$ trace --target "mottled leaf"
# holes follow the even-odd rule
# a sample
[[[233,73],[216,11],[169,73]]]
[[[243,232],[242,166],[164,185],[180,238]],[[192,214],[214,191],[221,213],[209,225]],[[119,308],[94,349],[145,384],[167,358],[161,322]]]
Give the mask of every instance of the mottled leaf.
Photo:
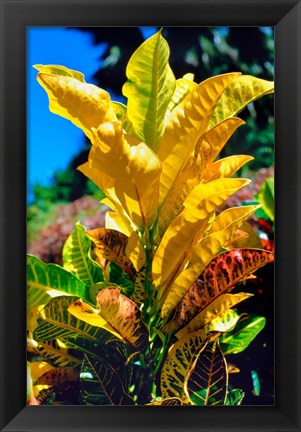
[[[242,224],[258,207],[255,206],[240,207],[227,209],[216,217],[206,232],[206,236],[197,243],[191,250],[191,258],[188,265],[174,280],[166,296],[162,309],[162,317],[166,317],[170,313],[185,294],[193,283],[208,264],[216,255]],[[232,179],[221,179],[211,182],[213,183],[220,181],[228,182]]]
[[[227,369],[226,362],[217,342],[208,343],[204,350],[199,353],[192,366],[186,379],[185,388],[187,394],[192,402],[196,405],[224,405],[226,400],[228,381]]]
[[[148,331],[141,317],[141,311],[137,305],[121,293],[119,288],[113,287],[103,289],[97,296],[97,303],[100,309],[100,314],[117,332],[121,334],[126,341],[141,351],[144,350],[148,342]]]
[[[77,358],[70,354],[68,348],[63,348],[59,346],[56,340],[52,340],[48,342],[37,342],[32,340],[28,340],[27,345],[27,351],[37,356],[42,358],[49,363],[54,366],[59,367],[73,367],[81,364],[81,360]]]
[[[100,359],[96,359],[92,357],[84,356],[84,360],[82,366],[80,375],[81,381],[81,401],[83,405],[134,405],[134,401],[128,394],[123,385],[123,379],[114,368],[107,362]]]
[[[79,378],[79,370],[78,368],[66,367],[56,367],[42,374],[34,383],[34,385],[51,385],[53,386],[62,384],[69,381],[77,381]]]
[[[204,332],[198,331],[189,334],[177,342],[172,345],[168,352],[168,354],[163,366],[161,374],[161,390],[163,399],[173,397],[180,398],[183,402],[187,402],[188,398],[185,394],[184,387],[185,380],[196,355],[203,350],[206,344],[206,340]]]
[[[134,267],[132,263],[126,254],[126,250],[128,243],[129,238],[120,232],[115,230],[103,228],[98,229],[90,230],[86,232],[87,237],[92,240],[95,245],[95,249],[94,250],[96,255],[101,258],[106,258],[107,260],[115,262],[122,267],[127,274],[132,278],[136,272]]]

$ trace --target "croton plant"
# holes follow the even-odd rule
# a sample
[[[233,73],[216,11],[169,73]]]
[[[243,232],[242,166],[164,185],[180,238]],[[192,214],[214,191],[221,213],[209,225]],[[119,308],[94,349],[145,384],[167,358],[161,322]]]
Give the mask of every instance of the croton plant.
[[[34,65],[38,72],[37,79],[48,95],[50,111],[69,120],[83,131],[91,143],[88,161],[77,168],[107,195],[101,202],[108,207],[104,228],[88,230],[78,222],[63,248],[63,265],[45,264],[33,255],[28,256],[27,284],[28,338],[28,404],[137,405],[240,405],[244,395],[244,390],[230,387],[227,355],[241,353],[265,326],[265,317],[239,315],[235,306],[254,294],[238,291],[236,286],[252,276],[257,269],[273,261],[273,253],[246,245],[246,220],[259,208],[255,204],[221,209],[227,199],[250,182],[234,174],[253,157],[243,154],[220,159],[219,154],[236,129],[245,123],[236,115],[253,100],[273,92],[273,83],[237,72],[215,76],[197,84],[190,73],[176,79],[169,65],[169,47],[160,30],[143,43],[132,55],[126,69],[127,80],[122,89],[128,105],[112,101],[107,91],[86,82],[82,73],[57,65]],[[236,294],[230,293],[235,286]]]

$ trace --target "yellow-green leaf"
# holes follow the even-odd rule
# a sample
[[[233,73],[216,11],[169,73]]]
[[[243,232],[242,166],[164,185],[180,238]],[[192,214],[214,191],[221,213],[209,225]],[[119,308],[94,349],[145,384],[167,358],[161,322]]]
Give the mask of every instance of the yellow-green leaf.
[[[172,345],[168,352],[167,357],[163,365],[161,376],[161,390],[163,399],[174,397],[181,399],[183,402],[187,402],[188,397],[185,394],[184,384],[189,371],[196,355],[204,349],[206,345],[206,340],[204,332],[200,331],[191,333]]]
[[[48,74],[65,76],[72,77],[80,81],[81,82],[85,83],[84,74],[78,71],[74,70],[71,69],[64,66],[58,65],[49,65],[36,64],[36,65],[32,66],[40,72]]]
[[[143,143],[136,145],[132,145],[127,141],[129,137],[123,134],[120,122],[102,124],[97,130],[93,130],[93,145],[89,155],[89,168],[97,170],[101,176],[103,174],[111,179],[110,187],[114,188],[114,192],[126,212],[137,226],[147,226],[152,223],[157,211],[161,165],[160,161],[150,148]],[[107,194],[108,187],[100,185],[102,190]]]
[[[175,314],[172,321],[166,325],[165,332],[172,331],[174,332],[180,329],[176,334],[178,339],[182,338],[186,334],[190,332],[195,331],[209,324],[221,314],[227,311],[238,303],[251,297],[253,294],[246,293],[230,294],[224,294],[215,299],[211,304],[207,305],[206,299],[202,297],[203,290],[195,282],[179,303],[176,308]]]
[[[181,406],[182,404],[182,403],[181,399],[177,398],[168,398],[164,399],[147,404],[147,405],[152,406]]]
[[[97,296],[97,303],[100,309],[100,315],[120,333],[126,341],[138,349],[143,351],[147,345],[148,341],[148,331],[142,320],[142,316],[141,311],[137,305],[121,293],[119,288],[115,287],[110,287],[102,290]]]
[[[63,265],[65,269],[73,274],[89,286],[98,282],[103,281],[103,274],[101,268],[91,257],[91,240],[85,235],[85,227],[78,223],[77,222],[73,231],[66,241],[63,248]]]
[[[213,405],[224,405],[226,401],[228,382],[228,378],[226,362],[217,342],[209,343],[201,353],[199,353],[190,370],[185,384],[186,392],[193,404],[202,406]]]
[[[217,76],[206,80],[199,85],[187,95],[184,99],[172,112],[168,120],[159,150],[158,155],[162,163],[162,172],[160,184],[160,203],[162,204],[166,197],[169,191],[173,186],[178,176],[184,168],[189,157],[192,153],[201,135],[206,131],[212,114],[219,98],[226,87],[239,74],[231,73]]]
[[[165,119],[167,120],[170,115],[172,111],[184,98],[188,93],[194,89],[197,85],[198,84],[193,81],[194,75],[190,73],[183,75],[183,78],[177,79],[176,82],[176,86],[173,94],[167,108]]]
[[[230,310],[225,310],[222,312],[205,326],[205,329],[206,333],[212,332],[214,331],[223,333],[226,332],[233,330],[240,317],[240,316],[235,310],[229,309]]]
[[[80,297],[89,301],[89,294],[87,289],[85,283],[58,265],[52,264],[46,264],[34,256],[28,255],[27,262],[27,308],[31,309],[47,303],[52,297],[51,293],[53,290],[61,292],[61,296],[68,294]]]
[[[101,123],[116,120],[116,116],[111,104],[111,100],[108,92],[94,85],[85,83],[72,76],[56,75],[48,73],[40,72],[37,77],[38,82],[45,90],[49,98],[49,107],[50,111],[63,117],[69,120],[78,127],[80,127],[90,140],[92,139],[91,127],[97,128]]]
[[[153,151],[157,152],[164,132],[164,118],[167,107],[175,87],[175,79],[168,62],[169,56],[169,48],[167,43],[160,31],[145,41],[133,54],[128,63],[126,70],[127,81],[124,85],[122,90],[124,95],[128,99],[127,104],[128,108],[127,112],[127,116],[132,125],[135,136],[147,144]]]
[[[211,120],[209,128],[218,123],[226,118],[235,116],[236,115],[251,102],[263,96],[274,92],[274,84],[275,83],[247,75],[242,75],[242,76],[235,78],[226,89],[219,100]]]

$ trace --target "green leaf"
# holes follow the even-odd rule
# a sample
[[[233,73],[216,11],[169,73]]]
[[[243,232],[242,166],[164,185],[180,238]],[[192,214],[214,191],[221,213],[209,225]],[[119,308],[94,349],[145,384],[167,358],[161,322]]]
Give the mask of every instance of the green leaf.
[[[80,280],[66,270],[59,266],[54,264],[46,264],[34,256],[28,255],[27,266],[27,308],[33,308],[47,303],[52,298],[51,293],[53,290],[61,292],[61,296],[67,294],[80,297],[89,301],[90,299],[89,293],[84,282]]]
[[[76,223],[75,228],[65,243],[63,249],[63,265],[65,269],[83,281],[86,285],[91,286],[91,285],[104,280],[102,269],[91,257],[91,240],[87,238],[84,227],[80,223]]]
[[[167,107],[175,88],[175,79],[168,62],[169,56],[169,48],[167,43],[159,31],[153,36],[145,41],[134,53],[130,59],[126,69],[126,73],[128,80],[123,87],[123,93],[128,99],[127,105],[128,107],[127,116],[132,125],[135,132],[135,136],[147,144],[153,151],[157,152],[164,132],[164,118]]]
[[[81,379],[81,398],[82,404],[87,405],[134,405],[134,401],[127,393],[123,385],[123,379],[115,369],[115,368],[106,361],[100,359],[96,359],[92,357],[84,356],[84,359],[80,375]]]
[[[255,370],[251,370],[251,374],[253,385],[253,389],[252,393],[256,396],[260,396],[261,389],[260,380],[258,374]]]
[[[216,107],[210,122],[209,129],[218,123],[227,118],[235,116],[251,102],[263,96],[274,92],[274,84],[275,83],[247,75],[241,75],[233,80],[225,90],[219,100]]]
[[[80,299],[74,297],[58,297],[51,300],[40,312],[41,323],[34,332],[34,339],[39,342],[52,341],[50,340],[58,339],[62,340],[70,338],[83,338],[95,344],[106,344],[117,339],[115,335],[109,331],[109,327],[106,328],[92,325],[76,317],[67,310]]]
[[[232,389],[234,390],[228,391],[225,405],[235,406],[240,405],[245,395],[245,393],[240,389]]]
[[[213,342],[208,344],[202,352],[196,358],[189,372],[186,382],[186,392],[193,403],[197,405],[225,405],[228,382],[227,368],[225,360],[217,342]]]
[[[274,178],[272,177],[267,179],[266,179],[262,185],[259,191],[255,196],[255,197],[261,205],[262,203],[262,209],[273,223],[274,221]]]
[[[220,340],[221,348],[224,354],[237,354],[245,350],[265,326],[266,322],[266,317],[255,316],[251,317],[247,316],[243,316],[239,321],[234,330],[221,337]]]

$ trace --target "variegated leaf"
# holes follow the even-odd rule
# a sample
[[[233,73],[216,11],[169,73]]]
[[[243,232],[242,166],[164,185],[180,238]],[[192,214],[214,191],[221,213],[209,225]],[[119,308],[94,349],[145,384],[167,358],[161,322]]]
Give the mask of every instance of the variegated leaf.
[[[215,299],[213,302],[200,312],[202,301],[200,294],[202,291],[199,287],[202,283],[201,281],[197,281],[192,286],[177,306],[175,312],[173,319],[170,323],[166,325],[164,331],[167,332],[174,332],[181,328],[176,334],[179,339],[189,332],[195,331],[205,326],[207,326],[221,314],[227,312],[230,308],[247,299],[253,296],[253,294],[246,293],[230,294],[224,294]]]
[[[206,406],[209,405],[224,405],[226,401],[228,381],[228,378],[226,362],[217,341],[208,343],[204,350],[202,350],[194,361],[185,382],[185,391],[191,401],[196,405]]]
[[[185,402],[189,400],[185,394],[184,385],[186,377],[197,354],[203,350],[206,345],[206,338],[204,332],[198,331],[189,334],[171,346],[169,350],[161,372],[161,390],[163,398],[178,398]]]
[[[215,256],[243,223],[259,206],[247,206],[227,209],[216,217],[207,231],[206,236],[202,239],[192,248],[191,255],[191,259],[188,266],[176,277],[168,292],[162,305],[162,309],[161,313],[162,317],[166,317],[170,313],[185,294],[196,279],[206,266]],[[231,179],[220,179],[220,181],[228,181]]]
[[[80,223],[76,223],[74,231],[71,234],[66,241],[63,248],[63,265],[66,270],[70,272],[83,281],[86,285],[90,286],[98,282],[103,281],[103,274],[101,268],[91,257],[91,241],[85,234],[86,230]]]
[[[147,404],[147,405],[156,406],[181,406],[182,404],[182,403],[181,399],[177,398],[168,398],[158,401]]]
[[[97,303],[100,309],[100,315],[117,331],[121,334],[126,341],[138,349],[143,351],[147,345],[148,341],[148,331],[140,316],[142,316],[141,311],[137,305],[121,293],[119,288],[115,287],[109,287],[101,291],[97,296]]]
[[[106,258],[107,260],[115,262],[122,267],[127,274],[132,278],[136,272],[134,267],[132,263],[128,257],[126,253],[126,249],[128,244],[128,237],[118,231],[110,229],[102,228],[91,230],[86,232],[87,237],[92,240],[95,245],[96,246],[94,250],[96,255],[101,258]]]
[[[34,308],[45,304],[50,301],[52,297],[51,293],[53,290],[61,292],[61,296],[68,294],[80,297],[89,301],[89,294],[87,289],[85,283],[58,265],[52,264],[46,264],[34,256],[28,255],[27,264],[27,308]]]
[[[232,389],[234,390],[228,391],[225,405],[235,406],[240,405],[245,395],[245,393],[240,389]]]
[[[182,102],[182,101],[189,92],[193,90],[198,85],[192,80],[194,79],[194,75],[190,73],[183,75],[183,78],[177,79],[176,82],[176,86],[174,92],[168,105],[168,106],[165,117],[165,121],[168,121],[167,120],[170,115],[172,111],[178,104]]]
[[[56,385],[60,385],[66,382],[77,381],[79,378],[79,370],[78,368],[66,367],[56,367],[42,374],[34,383],[34,385],[49,385],[53,386]]]
[[[73,367],[81,364],[81,360],[77,358],[70,354],[68,348],[63,348],[59,346],[56,340],[52,340],[48,342],[37,342],[29,339],[27,343],[27,351],[37,356],[42,358],[49,363],[54,366],[59,367]]]
[[[80,375],[81,379],[81,401],[83,405],[96,405],[100,406],[105,405],[134,405],[134,401],[128,394],[123,385],[123,379],[111,364],[101,359],[96,359],[92,357],[84,356],[84,359]]]

